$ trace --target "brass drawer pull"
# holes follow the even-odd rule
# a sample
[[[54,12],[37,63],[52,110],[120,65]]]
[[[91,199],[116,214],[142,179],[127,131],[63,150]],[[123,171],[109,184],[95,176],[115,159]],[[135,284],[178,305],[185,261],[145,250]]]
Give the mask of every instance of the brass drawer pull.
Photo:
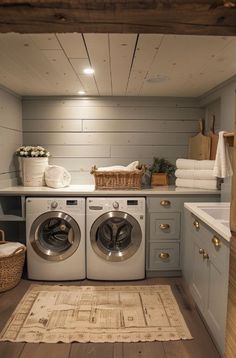
[[[163,205],[161,206],[167,207],[171,205],[171,202],[168,200],[162,200],[161,202],[160,200],[160,205]]]
[[[200,225],[198,221],[196,220],[194,220],[193,224],[197,231],[198,230],[200,229]]]
[[[170,228],[170,225],[168,224],[160,224],[159,227],[161,230],[166,230]]]
[[[164,260],[169,258],[170,257],[169,253],[165,252],[161,252],[159,255],[160,258]]]
[[[203,259],[209,259],[209,257],[208,253],[204,252],[203,255]]]
[[[199,254],[204,254],[205,253],[204,249],[200,248],[199,249]]]
[[[212,241],[213,244],[216,248],[221,246],[221,242],[220,239],[215,236],[213,236]]]

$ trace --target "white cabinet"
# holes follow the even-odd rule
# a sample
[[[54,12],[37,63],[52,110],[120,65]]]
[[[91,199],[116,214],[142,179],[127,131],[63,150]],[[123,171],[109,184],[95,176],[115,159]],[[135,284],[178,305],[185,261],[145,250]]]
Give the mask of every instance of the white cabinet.
[[[183,274],[189,286],[193,297],[211,332],[215,342],[218,347],[222,357],[224,352],[227,306],[228,286],[229,268],[229,242],[221,237],[208,226],[196,217],[187,211],[185,214],[184,231],[183,246],[184,248],[182,266]]]

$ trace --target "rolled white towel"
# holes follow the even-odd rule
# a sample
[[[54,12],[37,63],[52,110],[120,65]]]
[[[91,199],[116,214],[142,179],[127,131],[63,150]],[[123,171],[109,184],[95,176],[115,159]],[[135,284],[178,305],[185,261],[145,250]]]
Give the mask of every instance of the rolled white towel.
[[[49,187],[56,188],[60,188],[65,187],[69,185],[71,181],[71,174],[64,168],[60,166],[53,165],[49,165],[45,170],[45,181],[47,186]]]
[[[177,178],[176,181],[175,185],[178,187],[194,188],[207,189],[217,189],[217,181],[216,177],[215,180],[207,180],[183,179]]]
[[[135,161],[126,166],[119,166],[118,165],[116,166],[104,167],[100,167],[96,170],[101,171],[132,171],[136,169],[139,165],[139,161]]]
[[[227,142],[225,142],[224,135],[225,131],[221,131],[220,133],[219,131],[219,138],[217,147],[215,163],[213,171],[215,176],[219,177],[220,178],[225,178],[233,175],[233,172],[230,160],[229,151],[229,146]]]
[[[10,255],[14,253],[15,250],[19,248],[24,247],[24,245],[18,242],[8,242],[4,244],[1,244],[0,247],[0,257],[5,257]]]
[[[203,170],[185,169],[178,169],[175,171],[175,175],[177,178],[186,179],[192,179],[209,180],[215,180],[216,178],[213,174],[213,170]]]
[[[179,169],[189,169],[202,170],[209,169],[207,170],[213,169],[215,162],[214,160],[199,160],[185,159],[179,158],[181,159],[177,159],[176,163],[176,167]]]

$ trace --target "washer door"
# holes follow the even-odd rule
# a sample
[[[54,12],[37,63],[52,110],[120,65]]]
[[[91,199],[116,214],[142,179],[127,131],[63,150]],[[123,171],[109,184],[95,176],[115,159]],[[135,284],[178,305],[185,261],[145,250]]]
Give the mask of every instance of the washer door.
[[[96,220],[92,226],[90,233],[91,246],[96,254],[105,260],[117,262],[126,260],[136,253],[141,243],[142,239],[142,233],[141,228],[139,224],[135,218],[128,214],[123,212],[116,212],[112,211],[102,215]]]
[[[60,261],[64,260],[69,257],[75,252],[79,245],[81,238],[81,234],[80,229],[78,225],[74,219],[69,215],[62,212],[47,212],[38,217],[33,223],[31,227],[30,234],[30,242],[33,248],[38,255],[43,258],[50,261]]]

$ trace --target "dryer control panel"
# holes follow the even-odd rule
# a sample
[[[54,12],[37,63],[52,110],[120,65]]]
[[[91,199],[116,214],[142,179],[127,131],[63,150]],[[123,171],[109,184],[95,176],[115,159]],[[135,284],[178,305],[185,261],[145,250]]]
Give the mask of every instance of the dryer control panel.
[[[114,198],[88,198],[88,207],[89,211],[115,211],[132,212],[136,212],[136,213],[145,211],[145,198],[122,198],[116,197]]]

